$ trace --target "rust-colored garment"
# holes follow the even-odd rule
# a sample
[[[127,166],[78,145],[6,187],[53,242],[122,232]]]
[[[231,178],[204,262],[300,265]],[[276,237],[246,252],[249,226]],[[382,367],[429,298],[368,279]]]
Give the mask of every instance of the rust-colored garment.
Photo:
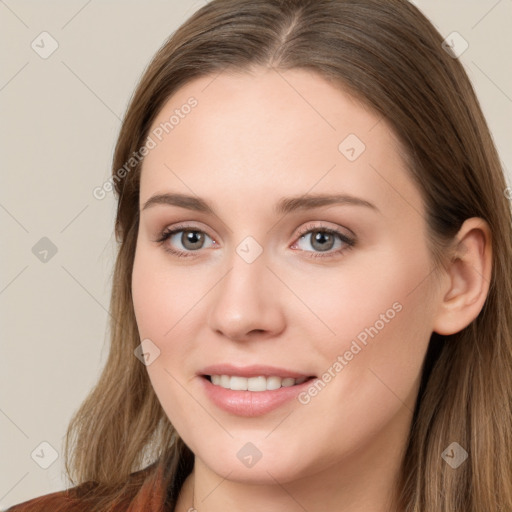
[[[143,469],[130,475],[125,487],[127,491],[119,502],[109,508],[104,512],[173,512],[173,508],[165,505],[167,492],[164,483],[164,465],[155,463]],[[90,512],[102,496],[95,496],[94,484],[86,483],[64,490],[41,496],[10,507],[6,512]]]

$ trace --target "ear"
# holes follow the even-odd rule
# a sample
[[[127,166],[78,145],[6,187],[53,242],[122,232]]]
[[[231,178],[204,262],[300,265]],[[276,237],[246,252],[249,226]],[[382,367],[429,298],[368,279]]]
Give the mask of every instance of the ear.
[[[492,268],[492,256],[491,231],[486,221],[476,217],[465,220],[456,236],[455,251],[445,275],[442,277],[441,298],[434,320],[433,331],[444,336],[456,333],[462,330],[472,322],[479,314],[486,300],[490,284]]]

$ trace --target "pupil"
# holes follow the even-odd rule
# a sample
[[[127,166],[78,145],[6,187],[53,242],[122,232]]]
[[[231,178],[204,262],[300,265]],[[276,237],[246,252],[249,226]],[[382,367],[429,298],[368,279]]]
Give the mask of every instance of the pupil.
[[[185,231],[182,236],[182,242],[184,246],[190,249],[197,249],[201,247],[203,240],[203,234],[195,231]],[[189,246],[192,245],[192,247]]]
[[[333,237],[331,234],[320,231],[314,232],[312,245],[321,251],[325,251],[331,249],[333,245]],[[326,241],[331,243],[324,244]],[[320,245],[316,246],[317,243],[320,243]]]

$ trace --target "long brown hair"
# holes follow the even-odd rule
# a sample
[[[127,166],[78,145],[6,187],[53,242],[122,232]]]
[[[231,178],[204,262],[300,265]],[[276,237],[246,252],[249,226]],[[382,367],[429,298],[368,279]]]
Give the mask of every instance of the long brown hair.
[[[450,336],[432,335],[396,493],[401,512],[491,512],[512,510],[512,222],[503,169],[475,94],[461,63],[441,47],[443,38],[416,7],[404,0],[213,0],[190,17],[163,45],[147,68],[134,93],[122,124],[113,161],[113,180],[118,198],[116,229],[119,251],[115,268],[111,304],[111,349],[99,382],[72,418],[66,440],[66,468],[73,484],[93,481],[102,485],[88,510],[103,510],[135,494],[137,488],[124,486],[129,474],[154,461],[164,464],[169,506],[175,503],[180,486],[193,467],[193,455],[169,422],[153,390],[145,367],[133,354],[140,342],[131,297],[131,278],[138,226],[140,162],[124,174],[119,171],[144,144],[153,121],[170,96],[191,80],[228,69],[247,70],[255,66],[308,69],[344,87],[390,123],[404,147],[411,176],[419,186],[426,206],[429,242],[435,262],[442,263],[447,245],[467,218],[482,217],[492,230],[493,272],[487,299],[478,317],[462,331]],[[454,440],[470,454],[467,461],[454,470],[440,456]]]

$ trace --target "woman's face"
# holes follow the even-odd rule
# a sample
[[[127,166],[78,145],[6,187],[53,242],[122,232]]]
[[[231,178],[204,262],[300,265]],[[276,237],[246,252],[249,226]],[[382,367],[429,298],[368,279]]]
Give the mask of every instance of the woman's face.
[[[315,74],[303,70],[279,71],[260,69],[252,74],[225,74],[201,78],[183,87],[168,101],[151,127],[141,178],[139,228],[132,283],[135,312],[151,382],[167,416],[196,457],[196,462],[231,480],[259,482],[289,481],[336,467],[375,464],[400,451],[408,433],[418,389],[422,364],[433,327],[438,294],[426,241],[426,226],[423,202],[400,157],[398,145],[387,123],[341,90]],[[204,375],[217,375],[212,382]]]

